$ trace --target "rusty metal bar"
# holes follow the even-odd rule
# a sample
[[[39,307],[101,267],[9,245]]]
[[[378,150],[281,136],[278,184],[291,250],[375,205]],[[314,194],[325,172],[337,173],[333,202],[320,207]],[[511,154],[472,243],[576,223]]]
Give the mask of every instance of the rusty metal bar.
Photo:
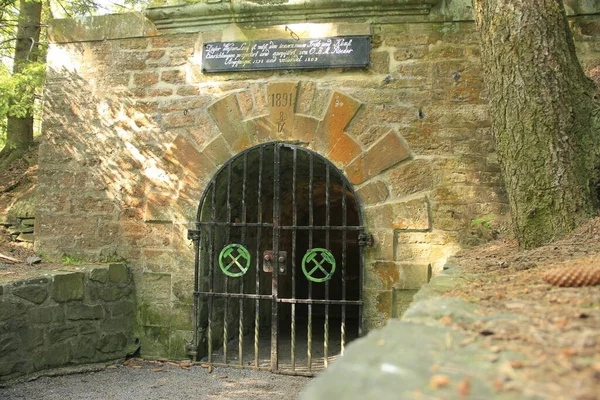
[[[254,338],[254,367],[259,368],[259,340],[260,308],[260,299],[255,299],[255,315]],[[258,223],[262,223],[262,185],[263,163],[264,154],[263,147],[259,147],[259,168],[258,177],[257,200]],[[255,285],[256,295],[260,295],[260,273],[262,257],[261,254],[261,239],[262,229],[258,229],[257,235],[256,254],[256,266]]]
[[[275,301],[279,303],[300,304],[313,304],[350,305],[359,305],[363,303],[361,300],[333,300],[313,299],[291,298],[279,298]],[[194,294],[203,297],[215,297],[239,298],[259,300],[271,300],[273,296],[269,295],[241,294],[237,293],[199,292]]]
[[[281,303],[312,304],[319,305],[319,304],[342,305],[361,305],[363,302],[359,300],[354,301],[352,300],[334,300],[312,299],[296,299],[280,298],[276,301]]]
[[[326,369],[328,365],[329,323],[329,304],[325,304],[325,311],[324,334],[324,366]],[[325,203],[326,211],[326,226],[329,227],[330,225],[330,171],[329,166],[325,163],[326,175],[326,182],[325,193],[326,199]],[[330,246],[330,234],[329,230],[325,231],[326,239],[325,237],[326,242],[325,247],[327,250],[331,251]],[[329,279],[325,283],[325,300],[329,300]]]
[[[209,232],[209,284],[211,291],[214,287],[214,228],[210,227]],[[208,302],[208,362],[212,362],[212,317],[214,302],[213,297],[209,297]],[[211,219],[213,222],[216,218],[216,180],[213,180],[212,185],[211,214]]]
[[[312,152],[309,156],[309,225],[311,228],[314,224],[313,195],[314,163]],[[308,303],[307,350],[307,366],[309,373],[312,368],[312,304]],[[313,230],[309,230],[309,242],[308,246],[309,250],[313,248]],[[312,300],[312,282],[308,281],[308,298]]]
[[[297,201],[296,197],[297,187],[297,150],[294,146],[293,151],[292,182],[292,195],[293,225],[297,227]],[[293,372],[295,370],[296,336],[296,327],[295,323],[296,315],[296,304],[294,301],[291,305],[291,368]],[[296,299],[296,248],[297,230],[292,230],[292,248],[291,259],[292,269],[291,273],[292,279],[292,299]]]
[[[194,256],[194,285],[193,308],[193,321],[194,325],[193,344],[194,348],[191,353],[193,362],[197,361],[198,349],[198,336],[199,324],[200,324],[198,312],[199,312],[199,297],[197,294],[199,290],[199,278],[200,270],[199,272],[200,260],[200,236],[199,227],[200,226],[196,225],[196,233],[193,237],[193,244],[195,253]]]
[[[230,293],[208,292],[201,292],[196,292],[197,295],[205,297],[216,297],[241,298],[239,297],[250,299],[261,300],[271,300],[273,296],[269,295],[244,294],[236,293]]]
[[[225,364],[227,364],[228,331],[229,297],[224,299],[225,302],[223,316],[223,359]],[[231,197],[232,169],[232,164],[229,162],[227,172],[227,198],[226,203],[227,217],[227,221],[231,221],[232,212]],[[224,273],[224,292],[229,293],[229,277]],[[230,243],[231,226],[229,224],[226,228],[226,244]]]
[[[244,304],[243,297],[240,297],[238,307],[239,307],[238,338],[238,355],[240,368],[243,366],[243,342],[244,320]],[[247,189],[247,165],[248,153],[244,153],[243,160],[243,169],[242,192],[242,217],[241,219],[243,223],[247,223],[246,195]],[[245,277],[241,277],[240,282],[240,294],[244,295],[245,281]],[[246,245],[246,227],[242,227],[242,231],[241,240],[242,244]]]
[[[278,333],[279,329],[278,318],[278,309],[279,305],[277,301],[278,295],[278,283],[280,263],[279,254],[279,235],[280,213],[280,176],[281,172],[280,167],[280,144],[274,145],[274,169],[273,188],[274,192],[273,205],[273,221],[274,225],[273,234],[273,249],[275,256],[275,261],[272,273],[272,293],[273,299],[272,304],[271,327],[271,365],[273,373],[278,371]]]
[[[346,266],[347,254],[346,256],[347,248],[347,232],[345,229],[342,233],[342,263],[341,267],[342,279],[342,300],[346,302]],[[340,351],[343,356],[345,349],[346,325],[346,308],[345,304],[342,304],[342,311],[340,329],[341,329],[340,336],[341,347]],[[347,224],[347,204],[346,200],[347,196],[346,191],[346,181],[343,179],[342,186],[342,224],[345,228]]]
[[[343,231],[343,230],[350,231],[364,231],[365,227],[363,226],[349,226],[345,227],[337,226],[321,226],[317,225],[312,227],[308,226],[283,225],[278,227],[281,230],[304,230]],[[238,223],[216,222],[210,222],[198,222],[197,224],[200,226],[214,226],[237,227],[249,227],[260,228],[258,227],[267,228],[274,228],[274,225],[271,223]]]

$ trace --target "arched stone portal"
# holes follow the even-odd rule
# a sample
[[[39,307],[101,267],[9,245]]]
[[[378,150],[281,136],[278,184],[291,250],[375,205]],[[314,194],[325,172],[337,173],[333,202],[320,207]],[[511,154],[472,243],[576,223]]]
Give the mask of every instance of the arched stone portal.
[[[198,209],[196,229],[191,232],[196,239],[196,300],[195,331],[206,333],[195,338],[202,354],[208,354],[206,361],[215,364],[229,364],[299,374],[310,374],[327,366],[329,361],[343,351],[345,344],[361,334],[363,259],[361,245],[364,241],[361,212],[352,186],[338,169],[328,160],[316,153],[299,146],[276,142],[271,142],[253,147],[232,158],[216,173],[204,193]]]

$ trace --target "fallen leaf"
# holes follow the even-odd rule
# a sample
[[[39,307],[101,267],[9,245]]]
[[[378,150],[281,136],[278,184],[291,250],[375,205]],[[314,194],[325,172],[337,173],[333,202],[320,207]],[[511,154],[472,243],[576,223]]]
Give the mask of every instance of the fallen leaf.
[[[164,370],[161,368],[154,368],[156,369],[152,369],[151,372],[161,372]]]
[[[445,325],[449,325],[452,321],[452,318],[449,316],[445,316],[440,319],[440,322]]]
[[[142,366],[136,365],[132,365],[131,368],[138,369],[142,369]]]
[[[504,298],[504,294],[500,292],[498,292],[497,294],[496,292],[496,297],[497,299],[501,299]]]
[[[565,348],[561,351],[563,355],[568,357],[573,355],[574,353],[575,355],[575,350],[570,348]]]
[[[107,369],[117,369],[118,367],[114,365],[110,365],[105,368]]]
[[[434,389],[439,389],[445,387],[450,383],[450,379],[448,376],[444,375],[434,375],[430,380],[429,382],[430,386]]]
[[[384,339],[380,339],[379,341],[378,339],[377,345],[379,346],[383,346],[385,344],[385,340]]]
[[[219,376],[220,379],[225,379],[229,377],[225,375],[224,375],[223,376]]]
[[[497,379],[492,382],[492,385],[497,392],[498,392],[502,391],[504,387],[504,383],[502,380],[498,379]]]
[[[523,294],[527,294],[531,291],[527,288],[523,289]]]
[[[465,339],[462,341],[460,343],[461,346],[464,346],[468,344],[473,343],[476,339],[476,337],[472,336],[472,337]]]
[[[524,364],[519,360],[513,360],[509,361],[510,366],[514,369],[520,369],[524,367]]]
[[[180,365],[178,363],[172,362],[168,361],[170,362],[166,362],[167,365],[175,367],[179,367]]]
[[[466,377],[465,378],[457,383],[457,391],[459,395],[463,397],[468,395],[470,391],[471,387],[470,378]]]
[[[208,373],[212,373],[213,369],[213,367],[212,366],[208,366],[208,370],[207,368]]]

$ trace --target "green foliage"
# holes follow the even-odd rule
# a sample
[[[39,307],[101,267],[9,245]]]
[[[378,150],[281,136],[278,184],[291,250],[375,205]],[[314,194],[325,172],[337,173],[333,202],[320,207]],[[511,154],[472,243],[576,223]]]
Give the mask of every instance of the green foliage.
[[[83,258],[66,254],[63,254],[61,261],[63,264],[72,265],[80,265],[82,264],[86,262]]]
[[[471,226],[475,228],[478,227],[482,227],[488,229],[492,229],[492,223],[496,216],[492,214],[493,215],[489,215],[482,217],[474,219],[471,223]]]
[[[35,113],[39,111],[40,103],[34,101],[37,95],[39,95],[45,81],[45,63],[35,62],[25,66],[22,72],[11,74],[6,65],[0,64],[0,148],[4,147],[6,136],[6,125],[8,116],[19,117],[24,117]]]

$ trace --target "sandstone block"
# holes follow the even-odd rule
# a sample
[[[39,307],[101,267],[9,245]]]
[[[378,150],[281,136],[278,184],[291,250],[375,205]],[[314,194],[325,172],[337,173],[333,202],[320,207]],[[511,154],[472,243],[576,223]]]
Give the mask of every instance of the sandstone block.
[[[433,169],[430,161],[426,160],[414,160],[401,164],[392,170],[389,176],[390,186],[391,192],[398,198],[431,189],[433,184]]]
[[[157,83],[159,78],[158,73],[154,72],[143,72],[139,73],[135,73],[134,76],[134,85],[144,87],[151,86]]]
[[[392,294],[393,296],[393,301],[392,318],[400,318],[408,308],[412,302],[414,295],[419,291],[415,289],[395,289]]]
[[[230,149],[222,135],[219,135],[208,144],[203,151],[203,152],[217,167],[223,164],[227,161],[232,157],[232,153]]]
[[[388,168],[408,158],[410,154],[402,142],[395,133],[391,132],[376,143],[368,150],[346,167],[345,171],[351,183],[356,184],[362,183],[372,178]]]
[[[374,255],[375,259],[380,260],[386,260],[390,261],[394,259],[394,250],[396,241],[394,231],[390,229],[391,230],[379,230],[373,232],[374,245],[370,250],[370,254]]]
[[[138,295],[142,300],[157,303],[170,301],[171,291],[171,274],[161,273],[146,272],[141,275],[141,279],[138,286]]]
[[[171,312],[171,322],[170,326],[171,330],[187,330],[185,331],[193,330],[193,305],[189,304],[174,303]]]
[[[72,273],[67,273],[53,276],[53,285],[52,296],[55,301],[60,302],[64,302],[74,300],[82,300],[84,293],[84,274],[80,272],[76,272]]]
[[[361,200],[362,204],[367,205],[375,204],[383,201],[387,199],[389,195],[389,191],[387,186],[385,182],[380,180],[370,182],[364,186],[357,190],[357,194]]]
[[[174,195],[162,193],[154,193],[149,193],[145,207],[144,220],[147,222],[171,222],[174,218],[172,205],[175,201]],[[125,236],[135,236],[134,232],[130,231],[125,233]]]
[[[176,330],[171,332],[169,343],[169,358],[174,359],[186,359],[188,356],[186,352],[186,344],[193,342],[193,330]]]
[[[370,223],[377,227],[401,230],[420,230],[424,231],[430,229],[429,202],[426,197],[420,198],[404,202],[399,202],[389,203],[381,205],[365,208],[366,216]]]
[[[428,283],[431,278],[432,273],[430,264],[405,264],[401,266],[402,281],[401,279],[402,285],[401,289],[420,289],[422,285]]]
[[[365,271],[365,288],[381,290],[391,290],[394,285],[400,280],[400,269],[397,264],[392,261],[379,261],[369,265]]]
[[[371,52],[371,64],[370,68],[376,73],[385,74],[389,73],[390,67],[390,54],[386,51],[381,51],[377,52]]]
[[[229,95],[219,100],[208,107],[208,112],[215,122],[222,134],[224,139],[228,142],[231,148],[234,152],[238,152],[248,147],[251,143],[245,131],[244,125],[242,122],[243,118],[237,100],[237,96],[233,95]]]
[[[183,70],[177,69],[176,70],[172,70],[162,71],[160,76],[160,80],[163,82],[174,84],[185,84],[186,82],[185,72]]]
[[[141,340],[141,355],[144,357],[160,357],[165,355],[163,354],[168,354],[169,346],[170,331],[169,328],[157,327],[143,327],[142,329],[143,333],[140,338]]]

